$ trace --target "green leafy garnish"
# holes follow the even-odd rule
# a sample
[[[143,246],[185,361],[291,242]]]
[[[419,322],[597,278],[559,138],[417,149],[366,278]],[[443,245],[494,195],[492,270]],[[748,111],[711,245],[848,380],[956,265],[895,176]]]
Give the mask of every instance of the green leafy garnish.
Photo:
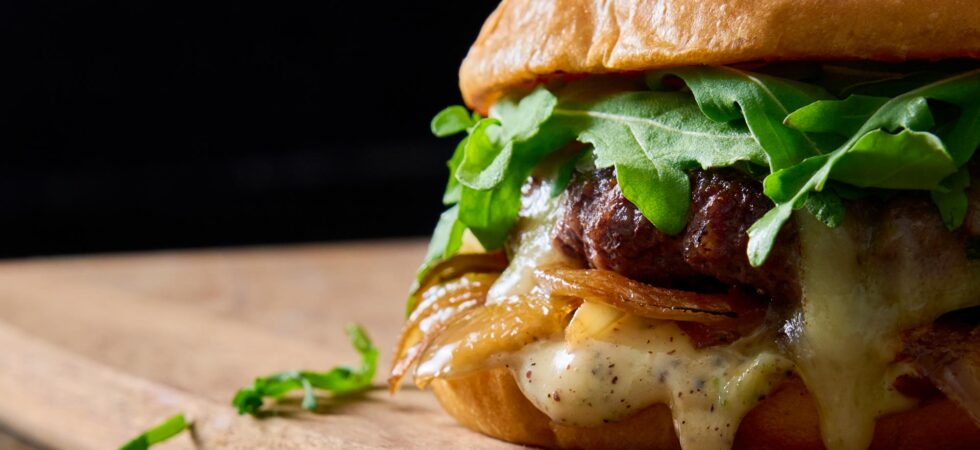
[[[183,414],[177,414],[136,437],[122,446],[119,450],[146,450],[151,446],[169,439],[187,429],[188,425]]]
[[[586,149],[578,152],[565,160],[557,169],[551,185],[550,194],[551,197],[557,197],[566,189],[570,182],[573,174],[581,159],[591,152],[591,149]]]
[[[728,67],[686,67],[651,73],[647,77],[649,83],[655,88],[659,86],[662,78],[669,75],[680,77],[690,89],[705,116],[717,122],[729,122],[743,119],[754,137],[767,153],[771,170],[777,170],[797,164],[807,157],[823,153],[820,146],[806,133],[783,126],[783,121],[790,112],[818,100],[833,98],[824,88],[793,81],[744,71]]]
[[[315,389],[330,391],[335,395],[342,395],[361,391],[370,386],[377,368],[378,350],[374,346],[363,328],[355,324],[350,324],[346,330],[354,347],[362,358],[362,364],[359,370],[346,366],[339,366],[327,372],[297,371],[281,372],[269,376],[256,378],[253,386],[240,389],[233,398],[232,403],[237,409],[239,414],[256,413],[263,404],[263,398],[268,397],[278,399],[292,390],[303,389],[302,408],[315,411],[317,404]]]
[[[485,248],[492,250],[500,247],[516,219],[520,207],[521,187],[542,157],[559,148],[571,139],[566,130],[542,130],[557,100],[548,90],[541,88],[517,102],[507,97],[498,102],[494,109],[493,117],[480,119],[477,115],[470,116],[456,106],[449,107],[437,114],[432,123],[433,132],[438,136],[466,131],[467,135],[460,143],[449,162],[450,179],[443,198],[444,204],[453,205],[440,217],[425,261],[417,273],[417,280],[421,280],[434,263],[451,255],[459,249],[463,230],[469,228]],[[462,126],[464,116],[474,119]],[[410,298],[408,308],[412,307]]]
[[[884,97],[853,95],[843,100],[819,100],[796,110],[784,118],[784,124],[795,129],[816,133],[829,133],[838,135],[846,138],[857,132],[867,119],[886,103],[889,99]]]
[[[839,226],[845,213],[842,198],[855,199],[909,189],[929,191],[947,226],[953,229],[963,223],[968,175],[964,167],[980,144],[980,69],[950,75],[949,70],[903,74],[897,66],[859,68],[841,64],[826,69],[833,87],[725,67],[683,67],[645,74],[645,86],[627,78],[584,80],[538,87],[521,99],[504,98],[495,105],[488,118],[478,118],[455,106],[441,112],[432,123],[437,135],[467,131],[449,163],[451,177],[443,200],[451,207],[441,219],[419,278],[430,265],[457,252],[463,231],[468,228],[488,251],[500,248],[519,214],[522,186],[539,162],[574,141],[590,145],[595,168],[614,167],[621,191],[658,230],[674,235],[685,228],[690,204],[689,169],[735,167],[763,180],[764,191],[775,207],[749,228],[748,260],[755,266],[765,263],[780,230],[796,209],[805,207],[827,226]],[[574,163],[565,163],[552,183],[553,193],[565,187]],[[685,87],[676,91],[678,78]]]
[[[657,228],[668,234],[676,234],[684,228],[690,203],[690,184],[685,170],[697,167],[730,166],[742,160],[762,165],[767,161],[761,148],[744,126],[714,121],[699,113],[698,105],[691,96],[683,93],[640,91],[614,94],[590,101],[559,104],[553,115],[566,120],[564,124],[578,133],[578,140],[593,145],[596,168],[615,166],[619,184],[624,193]]]
[[[562,147],[573,138],[566,128],[549,120],[557,102],[556,97],[546,89],[539,88],[518,101],[503,99],[495,105],[490,118],[484,119],[469,131],[463,157],[454,175],[461,186],[458,218],[477,238],[486,249],[499,249],[516,219],[520,207],[521,187],[534,168],[544,156]]]
[[[749,228],[749,260],[754,265],[761,265],[770,253],[778,232],[793,210],[802,207],[811,192],[822,191],[828,180],[833,179],[861,187],[900,189],[945,190],[939,183],[968,161],[980,142],[980,71],[974,70],[929,84],[892,98],[873,111],[844,144],[828,154],[812,157],[792,167],[777,171],[766,177],[764,184],[765,194],[776,202],[776,206]],[[935,126],[928,104],[929,99],[952,103],[960,108],[960,115],[949,125],[943,139],[928,130]],[[796,124],[791,114],[787,121]]]
[[[439,137],[444,137],[453,135],[463,131],[475,124],[480,118],[477,113],[469,113],[465,107],[459,105],[455,105],[446,108],[438,113],[433,119],[430,124],[432,133]]]
[[[941,185],[946,190],[936,190],[931,192],[931,197],[933,201],[939,209],[943,221],[946,227],[950,230],[954,230],[963,224],[968,210],[969,203],[966,191],[970,184],[970,175],[967,168],[963,167],[956,173],[947,178]]]
[[[808,198],[805,205],[808,211],[816,217],[820,221],[830,228],[836,228],[842,223],[844,215],[844,205],[840,197],[834,193],[826,190],[811,194]]]
[[[459,205],[455,205],[441,214],[430,241],[425,259],[417,272],[417,279],[410,290],[414,292],[423,278],[433,265],[440,261],[447,259],[458,251],[462,244],[462,238],[466,228],[458,218]],[[408,316],[415,307],[416,299],[414,295],[410,294],[406,306],[406,316]]]

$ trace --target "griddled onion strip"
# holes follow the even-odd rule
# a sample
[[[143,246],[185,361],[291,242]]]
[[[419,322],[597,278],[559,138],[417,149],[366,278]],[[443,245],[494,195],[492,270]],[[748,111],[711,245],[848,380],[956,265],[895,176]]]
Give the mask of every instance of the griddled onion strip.
[[[467,311],[436,336],[420,358],[415,373],[415,383],[423,388],[434,378],[462,375],[487,368],[487,363],[496,355],[504,355],[515,352],[536,341],[562,335],[571,315],[578,307],[581,302],[533,294],[513,295]],[[496,363],[504,364],[499,358]]]
[[[611,271],[598,269],[575,269],[554,268],[535,270],[535,275],[540,285],[553,295],[574,297],[588,301],[606,304],[627,313],[646,318],[710,324],[720,324],[732,321],[737,315],[731,304],[731,296],[727,294],[704,294],[687,291],[655,287],[641,282],[635,281]]]
[[[517,296],[486,304],[487,293],[499,273],[468,273],[450,281],[444,281],[442,275],[432,278],[415,294],[420,300],[412,312],[401,334],[396,348],[389,384],[391,392],[396,392],[405,375],[416,366],[428,368],[416,372],[416,382],[424,386],[432,377],[463,373],[476,367],[493,354],[517,350],[535,340],[561,333],[567,324],[567,319],[578,306],[579,299],[610,305],[627,313],[646,318],[679,321],[725,328],[734,327],[742,311],[734,294],[708,294],[654,287],[606,270],[553,268],[534,271],[538,284],[548,295],[540,292]],[[495,261],[481,261],[488,269],[494,267]],[[439,364],[425,364],[431,359],[441,359]],[[427,371],[434,366],[442,367],[436,372]]]
[[[492,274],[466,274],[457,279],[440,284],[430,285],[427,289],[416,294],[420,296],[421,300],[412,312],[401,333],[395,351],[389,382],[389,388],[392,393],[397,392],[403,378],[418,361],[425,350],[446,326],[472,309],[484,304],[488,290],[499,274]]]
[[[418,296],[433,286],[458,278],[466,274],[475,273],[491,273],[498,274],[506,268],[508,263],[506,256],[500,251],[476,254],[458,254],[436,264],[428,270],[413,291],[408,309],[410,314],[418,305]]]

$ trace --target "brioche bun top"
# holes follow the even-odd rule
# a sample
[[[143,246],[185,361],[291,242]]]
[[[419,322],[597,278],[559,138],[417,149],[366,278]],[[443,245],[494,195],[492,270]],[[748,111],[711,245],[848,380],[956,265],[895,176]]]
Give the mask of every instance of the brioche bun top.
[[[897,61],[917,59],[972,58],[980,57],[980,9],[973,0],[564,0],[503,0],[486,22],[460,68],[460,86],[467,105],[485,112],[501,95],[511,89],[528,86],[541,79],[560,74],[595,74],[648,70],[675,66],[705,64],[719,65],[753,61],[790,60],[844,60],[855,59]]]

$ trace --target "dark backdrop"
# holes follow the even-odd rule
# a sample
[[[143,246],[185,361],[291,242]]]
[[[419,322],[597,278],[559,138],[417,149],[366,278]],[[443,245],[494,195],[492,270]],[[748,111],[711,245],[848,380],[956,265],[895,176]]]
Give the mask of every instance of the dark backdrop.
[[[439,214],[445,167],[455,142],[430,137],[427,121],[443,106],[460,102],[456,79],[458,64],[496,2],[452,1],[398,2],[347,1],[267,2],[260,4],[129,0],[125,1],[4,2],[0,10],[3,80],[0,92],[0,256],[387,237],[428,234]]]

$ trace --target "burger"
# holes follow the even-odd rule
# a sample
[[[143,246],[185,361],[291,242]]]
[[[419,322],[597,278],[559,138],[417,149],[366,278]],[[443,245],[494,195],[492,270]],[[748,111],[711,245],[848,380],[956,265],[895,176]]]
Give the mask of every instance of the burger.
[[[449,165],[445,207],[408,302],[407,321],[395,352],[389,384],[395,391],[407,376],[433,391],[445,409],[466,427],[505,441],[548,448],[757,449],[980,449],[980,173],[975,156],[980,140],[980,11],[971,1],[647,0],[604,2],[577,0],[504,0],[486,22],[459,70],[464,106],[449,106],[432,120],[437,136],[462,136]]]

